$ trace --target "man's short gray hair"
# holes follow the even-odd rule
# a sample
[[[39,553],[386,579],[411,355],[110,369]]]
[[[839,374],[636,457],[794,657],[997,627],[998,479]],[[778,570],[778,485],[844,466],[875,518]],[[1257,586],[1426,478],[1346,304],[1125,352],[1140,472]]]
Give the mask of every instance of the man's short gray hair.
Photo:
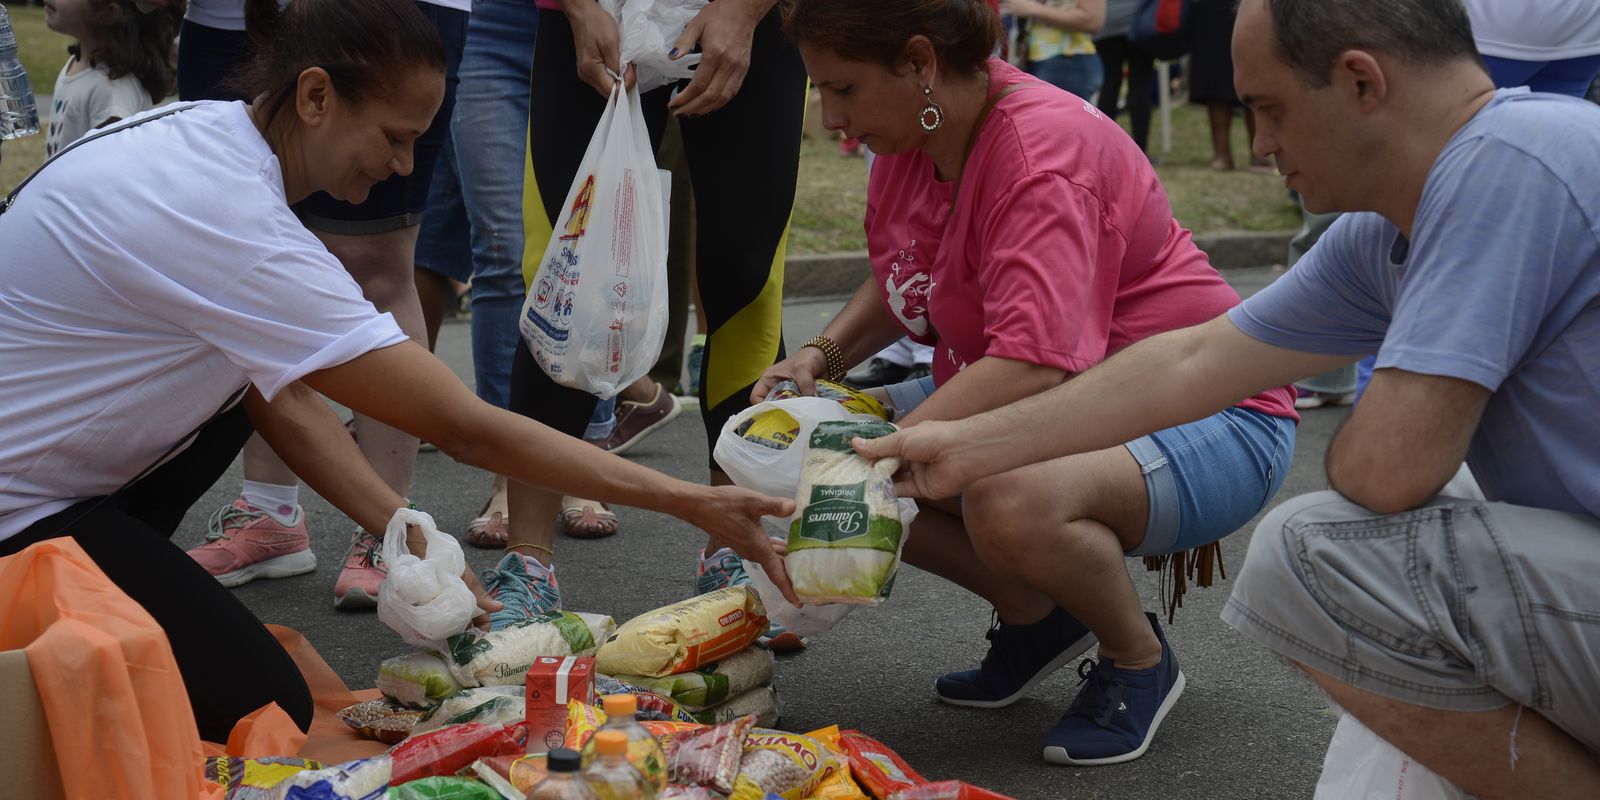
[[[1390,55],[1415,64],[1437,64],[1460,58],[1479,59],[1468,15],[1460,0],[1268,0],[1278,57],[1296,71],[1307,85],[1320,88],[1330,84],[1332,71],[1339,54],[1352,49]]]

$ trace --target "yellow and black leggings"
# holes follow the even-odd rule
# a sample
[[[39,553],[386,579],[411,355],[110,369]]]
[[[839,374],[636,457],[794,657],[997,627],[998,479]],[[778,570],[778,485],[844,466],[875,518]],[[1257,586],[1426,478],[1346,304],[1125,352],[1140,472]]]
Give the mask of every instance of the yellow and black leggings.
[[[708,327],[703,378],[699,393],[709,449],[725,420],[748,405],[748,394],[763,369],[784,357],[781,310],[784,254],[796,183],[807,80],[798,52],[782,35],[776,11],[761,21],[754,34],[751,64],[739,94],[716,113],[679,121],[697,207],[697,278]],[[530,283],[607,99],[577,77],[572,30],[563,13],[541,9],[536,41],[529,110],[529,158],[524,183],[524,279]],[[592,395],[554,384],[534,361],[524,342],[519,341],[512,372],[510,409],[574,436],[581,435],[597,401]],[[649,92],[641,99],[653,146],[659,146],[666,119],[670,87]]]

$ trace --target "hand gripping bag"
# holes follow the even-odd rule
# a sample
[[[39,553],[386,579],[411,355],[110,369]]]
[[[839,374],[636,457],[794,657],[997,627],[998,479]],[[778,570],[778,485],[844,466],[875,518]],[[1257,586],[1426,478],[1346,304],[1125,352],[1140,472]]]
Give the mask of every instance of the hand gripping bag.
[[[598,124],[531,283],[518,327],[536,362],[556,383],[609,398],[646,373],[657,360],[667,325],[665,190],[651,151],[637,88],[626,91],[618,80]]]
[[[462,578],[465,567],[464,555],[455,537],[439,532],[429,514],[409,509],[398,509],[388,524],[382,545],[382,556],[387,566],[387,576],[379,587],[378,618],[410,644],[429,649],[440,649],[446,639],[466,629],[478,612],[477,600]],[[410,553],[406,543],[407,524],[419,526],[427,541],[427,553],[421,558]]]
[[[696,53],[685,55],[676,60],[670,58],[669,53],[686,26],[707,5],[707,0],[601,0],[601,7],[617,19],[620,42],[620,60],[623,65],[632,64],[636,69],[637,88],[641,94],[693,76],[702,55]]]

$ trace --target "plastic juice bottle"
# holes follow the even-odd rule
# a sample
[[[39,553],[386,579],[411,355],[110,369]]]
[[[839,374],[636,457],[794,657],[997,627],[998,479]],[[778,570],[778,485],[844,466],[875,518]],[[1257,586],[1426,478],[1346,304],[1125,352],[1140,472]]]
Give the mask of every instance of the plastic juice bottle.
[[[649,790],[642,774],[628,760],[630,742],[626,733],[615,729],[598,731],[593,738],[597,758],[583,771],[583,778],[599,800],[653,800],[658,794]]]
[[[614,730],[623,732],[629,741],[627,759],[643,776],[648,797],[654,797],[663,792],[667,784],[667,776],[665,755],[659,743],[636,719],[638,700],[634,694],[616,694],[603,697],[602,702],[607,719],[600,732]],[[599,731],[583,748],[583,763],[587,766],[594,759]]]
[[[556,749],[549,753],[547,763],[547,777],[534,787],[528,795],[528,800],[598,800],[596,795],[583,778],[581,772],[581,757],[578,752],[568,749]]]

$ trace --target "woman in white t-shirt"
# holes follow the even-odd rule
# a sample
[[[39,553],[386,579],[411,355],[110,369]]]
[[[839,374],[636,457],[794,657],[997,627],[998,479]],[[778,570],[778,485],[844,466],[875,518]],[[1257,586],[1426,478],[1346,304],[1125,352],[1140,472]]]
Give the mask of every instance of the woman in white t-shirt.
[[[63,67],[55,85],[46,142],[46,153],[51,156],[89,131],[149,109],[172,91],[175,74],[172,49],[182,15],[182,4],[157,8],[142,14],[133,4],[116,0],[55,0],[44,8],[47,27],[76,41],[68,48],[72,56]]]
[[[782,574],[782,562],[759,525],[761,514],[786,515],[792,504],[735,489],[704,487],[668,478],[479,401],[442,363],[403,334],[390,315],[377,313],[348,273],[288,207],[316,190],[359,203],[377,181],[411,170],[412,143],[427,127],[443,95],[445,56],[433,28],[407,0],[295,0],[254,66],[254,102],[199,102],[170,113],[143,116],[64,152],[17,192],[0,226],[0,354],[8,374],[0,393],[0,557],[46,539],[69,536],[168,632],[203,737],[223,742],[238,718],[274,701],[304,728],[313,714],[310,694],[289,657],[247,608],[168,539],[183,515],[230,463],[255,428],[313,488],[366,528],[379,531],[405,502],[368,465],[320,394],[432,442],[461,461],[551,489],[672,513]]]

